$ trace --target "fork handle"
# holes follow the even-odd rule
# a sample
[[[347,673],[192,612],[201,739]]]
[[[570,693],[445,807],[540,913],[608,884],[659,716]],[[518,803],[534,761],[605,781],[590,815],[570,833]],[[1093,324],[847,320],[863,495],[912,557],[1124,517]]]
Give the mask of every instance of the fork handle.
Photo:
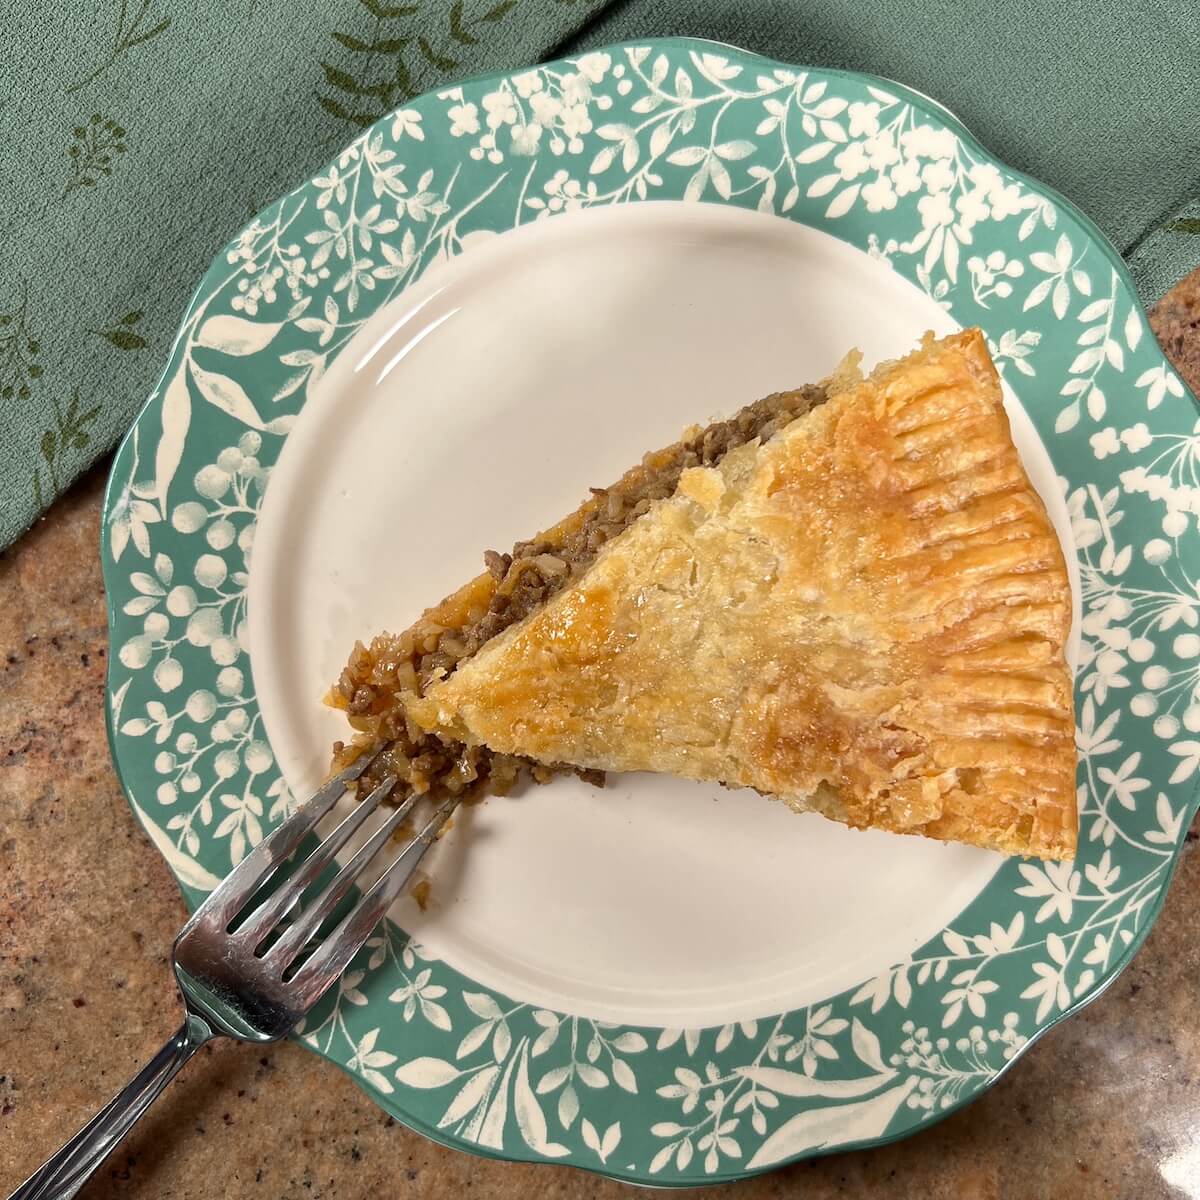
[[[184,1023],[175,1034],[109,1104],[103,1108],[13,1193],[8,1200],[68,1200],[76,1194],[181,1068],[199,1048],[216,1035],[203,1019],[190,1013]]]

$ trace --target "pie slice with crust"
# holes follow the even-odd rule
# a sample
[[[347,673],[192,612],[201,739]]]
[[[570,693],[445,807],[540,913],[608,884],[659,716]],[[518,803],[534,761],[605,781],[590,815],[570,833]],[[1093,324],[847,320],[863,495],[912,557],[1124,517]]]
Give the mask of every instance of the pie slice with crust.
[[[1072,680],[1064,655],[1070,620],[1070,587],[1058,539],[1013,445],[996,372],[977,329],[920,346],[919,350],[862,378],[854,355],[821,387],[773,397],[654,456],[536,541],[488,558],[491,570],[431,611],[407,635],[358,648],[335,693],[367,741],[392,740],[394,762],[414,789],[497,790],[526,766],[539,779],[564,766],[586,772],[651,771],[751,788],[858,828],[885,829],[1049,858],[1072,857],[1076,838]],[[728,433],[705,454],[715,429]]]

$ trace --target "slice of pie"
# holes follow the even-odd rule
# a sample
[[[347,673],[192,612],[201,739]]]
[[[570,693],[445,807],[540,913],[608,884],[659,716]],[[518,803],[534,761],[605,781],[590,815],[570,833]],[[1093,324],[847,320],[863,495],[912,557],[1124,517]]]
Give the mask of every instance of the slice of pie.
[[[1072,857],[1076,838],[1072,681],[1064,654],[1070,619],[1070,589],[1058,539],[1014,449],[996,374],[980,332],[972,330],[934,342],[862,379],[854,355],[824,385],[770,398],[655,455],[513,556],[488,555],[489,569],[401,635],[357,648],[334,694],[365,741],[390,741],[391,764],[415,790],[503,790],[527,764],[535,780],[558,769],[652,771],[752,788],[859,828],[878,828],[1051,858]]]

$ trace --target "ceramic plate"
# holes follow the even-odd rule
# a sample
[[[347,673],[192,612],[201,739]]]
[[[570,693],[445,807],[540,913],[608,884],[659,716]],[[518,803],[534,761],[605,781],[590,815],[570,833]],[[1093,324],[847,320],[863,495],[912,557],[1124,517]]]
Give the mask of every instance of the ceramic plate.
[[[1158,911],[1194,808],[1200,752],[1200,561],[1197,406],[1159,352],[1116,253],[1070,204],[993,160],[944,110],[895,83],[784,65],[715,44],[681,40],[626,45],[425,96],[362,134],[325,171],[265,211],[221,254],[196,293],[160,383],[116,457],[107,498],[103,547],[111,620],[110,737],[129,801],[193,904],[318,782],[342,722],[319,703],[357,637],[400,626],[476,572],[481,551],[529,535],[688,424],[822,375],[854,344],[871,360],[903,353],[923,331],[981,325],[1002,375],[1019,450],[1063,537],[1074,583],[1081,845],[1073,865],[1007,860],[983,851],[844,829],[756,796],[649,776],[615,777],[603,792],[568,780],[471,809],[431,856],[432,904],[400,906],[301,1032],[401,1121],[453,1146],[506,1158],[565,1162],[635,1181],[673,1185],[730,1179],[812,1154],[894,1140],[984,1091],[1038,1033],[1103,990],[1137,948]]]

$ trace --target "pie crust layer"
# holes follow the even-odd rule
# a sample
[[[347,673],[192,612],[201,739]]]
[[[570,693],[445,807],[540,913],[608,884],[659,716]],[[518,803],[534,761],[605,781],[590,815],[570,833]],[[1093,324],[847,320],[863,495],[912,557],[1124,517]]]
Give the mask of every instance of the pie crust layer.
[[[554,594],[424,687],[399,692],[409,724],[445,744],[460,744],[549,766],[567,764],[587,770],[654,771],[755,789],[859,828],[884,829],[1056,859],[1073,856],[1076,836],[1072,679],[1064,656],[1071,614],[1068,577],[1057,537],[1013,445],[997,375],[979,330],[969,330],[922,347],[863,379],[851,368],[826,387],[829,398],[764,441],[753,439],[728,451],[716,465],[682,469],[674,495],[655,501]]]

